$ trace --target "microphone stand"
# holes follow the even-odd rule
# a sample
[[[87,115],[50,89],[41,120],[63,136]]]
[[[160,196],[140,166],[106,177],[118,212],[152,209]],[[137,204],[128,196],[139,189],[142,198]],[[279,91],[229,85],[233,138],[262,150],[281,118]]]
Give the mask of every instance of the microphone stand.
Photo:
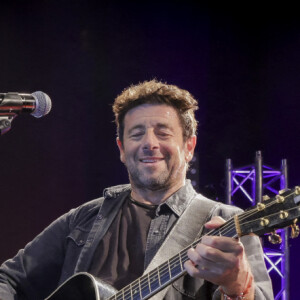
[[[6,133],[6,132],[10,130],[11,126],[11,122],[13,118],[12,116],[0,116],[0,135],[2,135]]]
[[[2,135],[9,131],[11,128],[11,124],[13,120],[17,115],[18,112],[21,112],[22,108],[23,102],[21,95],[22,94],[14,93],[0,93],[0,135]]]

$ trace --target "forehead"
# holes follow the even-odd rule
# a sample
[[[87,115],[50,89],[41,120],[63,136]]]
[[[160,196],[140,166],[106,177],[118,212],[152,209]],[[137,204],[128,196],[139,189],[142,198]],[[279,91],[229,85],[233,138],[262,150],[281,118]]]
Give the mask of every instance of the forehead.
[[[148,125],[165,124],[166,126],[173,127],[180,126],[180,121],[176,110],[171,106],[163,104],[142,104],[128,111],[125,116],[124,121],[124,126],[127,130],[134,126],[139,125],[143,125],[147,126]]]

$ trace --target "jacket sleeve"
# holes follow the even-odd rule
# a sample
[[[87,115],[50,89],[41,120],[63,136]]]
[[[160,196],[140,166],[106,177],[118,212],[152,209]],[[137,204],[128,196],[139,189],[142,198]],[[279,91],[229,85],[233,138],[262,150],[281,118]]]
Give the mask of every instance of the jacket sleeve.
[[[70,230],[69,225],[72,214],[70,212],[57,219],[32,241],[25,246],[25,248],[20,250],[15,257],[4,262],[0,268],[0,299],[4,300],[21,299],[43,299],[56,287],[59,280],[64,259],[65,245],[65,238],[68,234]],[[42,276],[46,273],[47,276]]]
[[[240,238],[244,246],[248,262],[249,262],[254,279],[255,289],[255,300],[270,300],[274,299],[272,287],[272,284],[265,265],[263,251],[260,240],[258,236],[244,236]],[[235,207],[224,205],[220,205],[213,215],[220,216],[226,220],[230,218],[233,215],[243,211]],[[221,299],[221,295],[218,288],[214,295],[213,299],[217,300]]]

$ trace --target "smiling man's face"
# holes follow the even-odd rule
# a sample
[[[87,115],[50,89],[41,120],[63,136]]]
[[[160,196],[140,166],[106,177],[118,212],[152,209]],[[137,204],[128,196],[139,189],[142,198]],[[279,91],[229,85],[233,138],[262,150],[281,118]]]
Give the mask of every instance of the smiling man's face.
[[[173,107],[162,104],[143,104],[132,109],[127,112],[124,119],[124,127],[123,144],[119,139],[117,141],[120,151],[120,156],[121,160],[127,167],[131,184],[136,188],[152,190],[157,190],[174,188],[184,186],[187,164],[192,158],[196,141],[196,137],[194,136],[184,141],[183,136],[183,132],[177,112]]]

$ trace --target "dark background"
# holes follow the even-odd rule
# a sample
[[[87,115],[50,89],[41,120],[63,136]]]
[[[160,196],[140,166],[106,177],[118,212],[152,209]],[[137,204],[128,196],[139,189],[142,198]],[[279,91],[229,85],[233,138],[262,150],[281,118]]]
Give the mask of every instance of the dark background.
[[[300,184],[299,167],[299,114],[300,20],[295,7],[254,4],[213,6],[204,5],[191,1],[134,2],[96,1],[19,1],[1,2],[0,35],[0,80],[1,92],[33,92],[39,89],[49,94],[53,103],[53,109],[47,117],[38,120],[26,114],[15,119],[11,131],[0,137],[0,222],[1,234],[0,261],[12,256],[54,219],[70,209],[101,195],[104,187],[127,182],[127,173],[120,162],[115,140],[115,129],[111,108],[114,98],[130,84],[156,78],[189,90],[200,102],[197,117],[200,123],[197,148],[199,172],[199,190],[205,193],[209,186],[222,201],[224,194],[224,167],[226,158],[232,158],[235,167],[250,164],[254,161],[255,151],[261,150],[266,163],[276,168],[280,168],[281,158],[287,158],[289,166],[289,186]],[[300,244],[299,240],[291,240],[291,299],[297,299],[300,290],[297,286]]]

